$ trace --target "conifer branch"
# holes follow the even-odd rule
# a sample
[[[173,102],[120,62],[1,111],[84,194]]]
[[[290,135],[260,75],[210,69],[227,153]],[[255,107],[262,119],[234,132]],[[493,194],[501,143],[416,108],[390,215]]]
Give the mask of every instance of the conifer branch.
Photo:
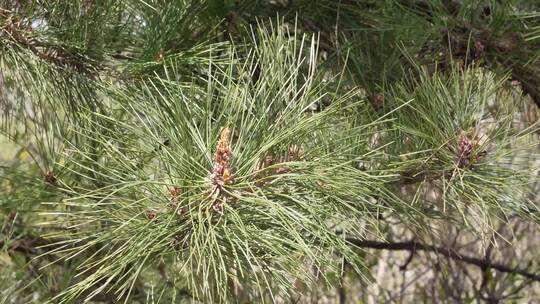
[[[504,264],[492,262],[489,257],[479,258],[462,254],[452,248],[448,248],[431,245],[416,241],[394,242],[382,242],[370,240],[363,240],[349,237],[345,239],[357,248],[396,251],[408,251],[412,253],[407,260],[408,265],[415,253],[421,251],[434,253],[461,262],[473,265],[479,268],[483,271],[493,269],[503,273],[516,274],[524,277],[533,281],[540,282],[540,273],[529,272],[525,269]],[[35,237],[28,236],[28,237],[20,239],[13,243],[7,250],[20,252],[30,257],[40,253],[39,247],[49,247],[62,242],[58,240]],[[0,247],[4,247],[4,242],[0,240]]]
[[[360,249],[399,251],[408,253],[399,269],[417,273],[419,251],[458,263],[450,280],[467,279],[479,298],[490,292],[486,282],[504,279],[514,286],[540,281],[538,271],[519,267],[519,260],[492,262],[490,246],[484,256],[462,255],[457,234],[452,244],[427,243],[433,226],[448,225],[477,238],[497,240],[495,226],[512,217],[524,226],[540,224],[535,196],[538,179],[537,118],[517,123],[529,99],[522,98],[520,88],[536,99],[540,28],[533,0],[527,8],[503,1],[465,5],[458,1],[399,0],[393,1],[308,0],[268,2],[254,7],[250,1],[167,1],[163,3],[109,0],[72,5],[61,1],[41,1],[38,6],[8,1],[0,11],[0,141],[5,133],[10,146],[33,146],[30,157],[17,152],[12,166],[0,170],[0,295],[17,304],[35,301],[66,303],[95,300],[112,301],[168,303],[177,302],[179,293],[203,303],[278,302],[317,292],[322,285],[337,287],[341,302],[358,297],[346,287],[354,276],[360,284],[367,281],[373,260]],[[395,240],[405,225],[410,241],[391,243],[359,239],[369,235],[374,240]],[[480,289],[467,272],[475,267],[484,271]],[[12,280],[39,268],[40,281]],[[448,282],[433,281],[420,288],[447,289]],[[488,270],[515,275],[493,277]],[[444,302],[445,293],[429,300]],[[412,292],[417,303],[423,292]],[[409,283],[404,275],[401,294]],[[536,251],[526,255],[535,263]],[[283,20],[274,21],[276,9]],[[524,232],[512,240],[532,235]],[[437,278],[442,268],[431,272]]]
[[[346,238],[346,240],[355,246],[360,248],[364,248],[380,250],[419,252],[417,251],[431,252],[458,261],[470,264],[480,268],[484,271],[489,269],[493,269],[503,273],[516,274],[520,275],[530,280],[540,282],[540,273],[536,273],[530,272],[524,269],[503,264],[492,262],[490,259],[484,258],[483,259],[461,254],[454,249],[450,248],[440,247],[415,241],[395,242],[383,242],[368,240],[364,240],[353,238]]]

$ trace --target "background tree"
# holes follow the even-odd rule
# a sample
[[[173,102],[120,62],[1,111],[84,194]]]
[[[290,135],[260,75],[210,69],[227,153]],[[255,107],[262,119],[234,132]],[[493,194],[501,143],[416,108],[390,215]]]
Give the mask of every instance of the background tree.
[[[186,0],[164,1],[5,1],[0,1],[0,87],[2,160],[0,174],[0,300],[4,303],[41,303],[300,302],[529,302],[540,297],[539,245],[538,150],[540,90],[540,5],[534,1],[406,1],[334,0],[260,1]]]

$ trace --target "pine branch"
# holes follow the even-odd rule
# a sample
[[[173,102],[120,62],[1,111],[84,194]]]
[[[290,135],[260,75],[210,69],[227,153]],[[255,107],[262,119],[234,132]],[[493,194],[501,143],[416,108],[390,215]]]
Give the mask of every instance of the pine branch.
[[[402,251],[410,251],[412,256],[417,252],[422,251],[435,253],[451,259],[473,265],[484,271],[489,269],[493,269],[505,273],[520,275],[533,281],[540,282],[540,274],[533,273],[521,268],[511,266],[499,263],[494,263],[487,256],[483,259],[461,254],[454,249],[450,248],[440,247],[415,241],[395,242],[381,242],[369,240],[362,240],[354,238],[347,238],[346,240],[355,246],[361,248],[366,248],[379,250]],[[9,250],[17,251],[29,255],[35,255],[38,251],[37,247],[56,243],[57,240],[53,241],[47,240],[39,237],[35,238],[23,239],[12,245]],[[0,243],[1,248],[2,242]]]
[[[530,280],[540,282],[540,274],[529,272],[524,269],[498,263],[493,263],[487,258],[482,259],[461,254],[455,250],[451,248],[440,247],[415,241],[397,242],[392,243],[388,242],[381,242],[369,240],[362,240],[354,238],[347,238],[346,240],[355,246],[361,248],[367,248],[381,250],[418,252],[419,251],[432,252],[454,260],[477,266],[483,270],[492,269],[505,273],[516,274],[520,275]]]
[[[0,208],[24,217],[13,220],[7,239],[0,239],[3,251],[54,267],[43,267],[42,285],[29,282],[23,292],[29,297],[49,287],[52,302],[65,303],[94,300],[135,302],[162,289],[160,299],[176,299],[179,293],[200,302],[260,301],[291,298],[311,291],[297,288],[324,280],[326,285],[336,285],[335,274],[344,272],[340,256],[365,281],[370,262],[358,249],[406,251],[407,256],[400,270],[414,267],[413,260],[419,250],[457,261],[460,267],[477,266],[489,279],[490,269],[522,277],[525,284],[540,280],[539,270],[522,269],[516,260],[493,262],[490,255],[460,255],[460,246],[422,243],[415,238],[397,244],[342,237],[377,234],[371,239],[392,239],[392,218],[396,217],[415,235],[428,235],[433,221],[462,222],[473,233],[493,232],[493,224],[514,215],[539,223],[531,190],[537,180],[536,167],[515,168],[513,157],[537,160],[533,134],[539,125],[517,129],[518,92],[504,86],[511,74],[534,99],[538,53],[533,51],[534,29],[527,38],[514,40],[527,27],[516,23],[510,6],[468,5],[451,8],[455,1],[404,0],[389,2],[320,0],[319,6],[305,0],[247,8],[252,2],[239,1],[215,11],[205,2],[182,0],[159,6],[138,1],[118,4],[113,0],[77,7],[55,4],[0,15],[0,87],[5,84],[5,94],[0,94],[0,107],[6,105],[0,127],[14,141],[38,147],[35,167],[22,162],[8,172],[0,172]],[[286,21],[299,12],[294,22],[254,22],[252,30],[240,31],[241,24],[277,11]],[[9,274],[0,270],[0,291],[5,276],[8,288],[16,289]],[[354,296],[346,288],[338,288],[341,303]],[[76,275],[76,280],[55,280],[59,271],[64,276]],[[450,59],[465,59],[465,66]],[[492,15],[502,22],[488,22]],[[375,113],[363,96],[372,101]],[[218,26],[218,17],[228,21]],[[22,226],[22,221],[40,226]],[[308,264],[318,272],[306,271]]]

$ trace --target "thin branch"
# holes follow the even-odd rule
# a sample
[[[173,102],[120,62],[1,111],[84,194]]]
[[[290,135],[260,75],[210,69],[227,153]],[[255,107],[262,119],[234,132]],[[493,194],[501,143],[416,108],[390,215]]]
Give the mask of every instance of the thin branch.
[[[448,179],[452,177],[453,171],[438,172],[418,171],[419,172],[411,171],[405,171],[400,174],[399,178],[394,183],[397,185],[409,185],[419,183],[423,181],[433,181],[441,179],[443,176]]]
[[[442,255],[448,258],[474,265],[482,269],[493,269],[505,273],[517,274],[534,281],[540,282],[540,274],[533,273],[529,272],[524,269],[517,268],[502,264],[497,263],[493,263],[489,260],[463,255],[450,248],[445,248],[413,241],[391,243],[366,240],[362,240],[354,238],[347,238],[346,240],[357,247],[362,248],[368,248],[381,250],[402,251],[422,251],[431,252]]]

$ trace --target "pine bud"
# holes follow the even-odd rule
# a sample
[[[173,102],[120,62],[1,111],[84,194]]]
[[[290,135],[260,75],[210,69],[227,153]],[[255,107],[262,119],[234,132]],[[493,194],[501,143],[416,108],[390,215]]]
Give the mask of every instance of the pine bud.
[[[480,159],[483,156],[487,153],[484,151],[478,151],[481,146],[485,143],[486,139],[485,134],[476,134],[473,136],[469,136],[466,132],[462,131],[459,135],[457,141],[457,161],[458,167],[463,168],[469,166]]]
[[[213,185],[219,187],[226,185],[232,184],[234,181],[232,170],[230,167],[230,161],[232,157],[232,153],[230,145],[230,137],[231,133],[230,129],[227,127],[222,129],[217,145],[216,151],[214,155],[214,166],[212,171],[209,176],[210,179]]]
[[[44,181],[50,184],[55,184],[57,180],[55,174],[52,170],[47,171],[47,172],[44,177]]]
[[[152,221],[153,220],[157,217],[157,213],[153,211],[146,211],[145,215],[147,219]]]
[[[181,194],[182,193],[182,189],[180,187],[176,186],[173,187],[168,189],[169,194],[171,201],[176,201]]]

